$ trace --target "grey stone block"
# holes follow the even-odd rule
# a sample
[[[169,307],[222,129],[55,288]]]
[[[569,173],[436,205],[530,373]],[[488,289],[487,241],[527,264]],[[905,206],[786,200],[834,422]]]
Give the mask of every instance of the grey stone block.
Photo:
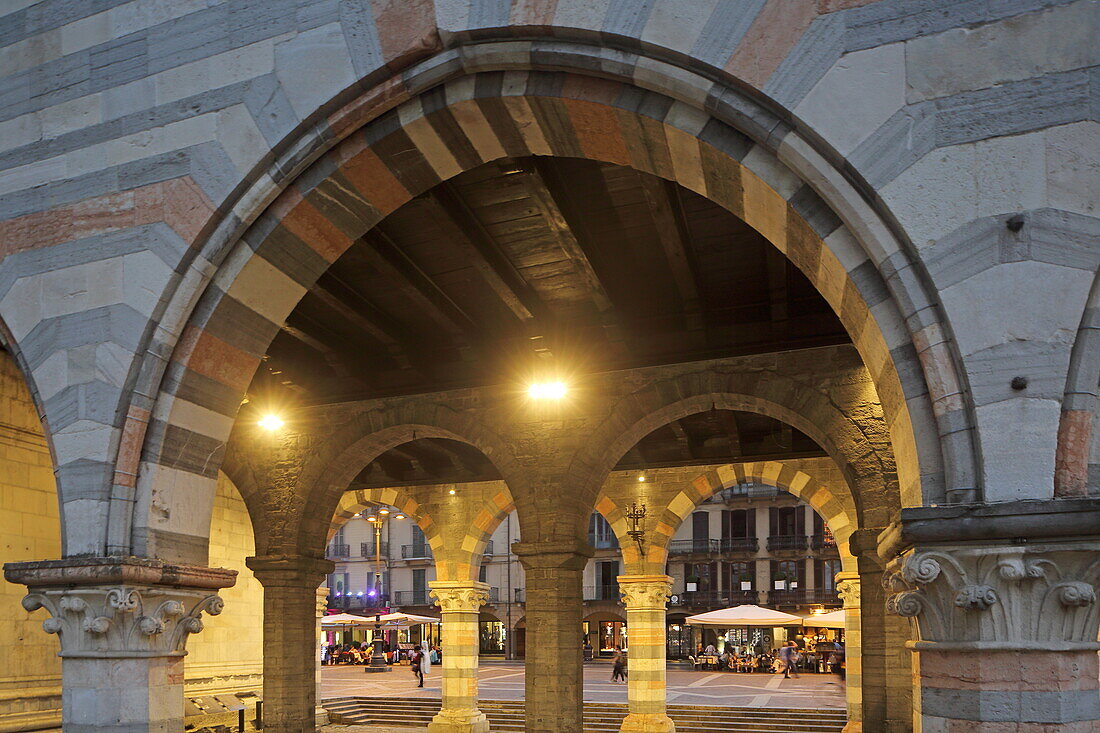
[[[229,3],[224,3],[162,23],[148,30],[149,73],[155,73],[220,53],[242,44],[229,38],[228,27]]]
[[[716,119],[711,119],[704,126],[699,135],[700,140],[713,146],[738,161],[742,160],[752,147],[753,143],[751,139],[732,127]]]
[[[691,51],[693,57],[719,68],[724,66],[765,4],[766,0],[744,0],[740,2],[718,2],[713,9]]]
[[[51,431],[61,430],[78,421],[85,420],[108,425],[113,423],[121,407],[123,391],[117,386],[100,381],[92,381],[67,387],[45,401],[44,408],[48,417]]]
[[[631,86],[626,86],[616,99],[615,106],[658,121],[663,121],[675,101],[665,95]]]
[[[47,358],[58,351],[75,347],[111,342],[121,346],[128,351],[136,352],[143,340],[149,319],[125,303],[118,303],[42,320],[25,336],[21,343],[22,353],[27,367],[33,371]]]
[[[307,2],[299,2],[296,12],[296,27],[300,29],[309,29],[340,21],[342,0],[311,0]]]
[[[246,46],[256,42],[296,31],[301,32],[309,29],[299,26],[298,19],[299,6],[304,7],[308,4],[295,0],[235,0],[227,4],[226,21],[226,32],[232,48]]]
[[[81,458],[70,462],[59,464],[54,472],[57,479],[59,499],[65,503],[84,499],[106,499],[109,495],[114,469],[113,463]]]
[[[1002,217],[987,217],[972,222],[938,241],[923,251],[922,258],[931,277],[938,288],[942,289],[964,280],[1001,262],[1000,253],[1000,241],[1006,230]]]
[[[216,302],[216,315],[210,319],[205,328],[212,335],[247,353],[257,356],[263,355],[280,328],[279,324],[274,323],[231,296],[225,295]]]
[[[530,58],[534,65],[551,68],[565,66],[588,70],[618,78],[632,78],[638,59],[637,55],[628,51],[612,48],[603,48],[595,55],[587,52],[579,54],[576,49],[568,44],[553,42],[531,42]],[[540,76],[537,71],[530,76]]]
[[[924,102],[906,107],[897,112],[857,147],[848,157],[849,162],[875,189],[885,186],[936,146],[936,110],[934,102]]]
[[[188,370],[177,362],[170,362],[166,367],[162,391],[220,414],[232,417],[236,415],[239,408],[241,398],[238,390],[196,372]]]
[[[150,421],[146,439],[146,459],[167,467],[215,479],[225,450],[225,444],[220,440],[197,433],[175,425],[167,425],[162,421],[154,419]]]
[[[767,149],[775,151],[776,146],[772,136],[781,123],[780,119],[773,113],[745,95],[722,85],[715,85],[714,91],[708,95],[704,108],[720,119],[726,121]]]
[[[936,100],[936,146],[941,147],[1006,135],[1011,135],[1088,119],[1090,114],[1089,83],[1090,70],[1076,70],[1069,72],[1051,74],[1022,81],[1003,84],[989,89],[958,94]]]
[[[362,78],[380,67],[385,62],[375,23],[370,0],[344,0],[339,7],[340,21],[343,34],[349,50],[356,76]]]
[[[1100,219],[1075,213],[1050,209],[1040,209],[1029,213],[1022,233],[1026,232],[1030,240],[1029,254],[1032,260],[1093,271],[1100,267]]]
[[[467,24],[469,28],[489,28],[506,26],[508,22],[511,3],[507,0],[471,0],[467,17]]]
[[[887,286],[875,264],[871,260],[867,260],[847,273],[869,309],[888,299],[890,295]]]
[[[921,362],[913,344],[909,342],[897,347],[890,352],[901,383],[904,395],[907,400],[929,393]]]
[[[849,51],[869,48],[985,21],[991,19],[988,13],[988,0],[954,0],[950,3],[939,0],[882,0],[843,12],[847,26],[845,39],[845,50]]]
[[[91,91],[90,81],[90,52],[85,50],[50,61],[32,69],[29,77],[32,93],[28,111],[34,111],[86,95]]]
[[[0,15],[0,47],[5,47],[25,38],[32,32],[28,30],[28,8],[23,8],[16,11]]]
[[[626,36],[630,38],[639,38],[643,30],[657,0],[610,0],[601,28],[602,32]]]
[[[921,692],[922,714],[960,720],[1057,724],[1100,719],[1100,699],[1093,690],[1033,691],[1001,690],[960,690],[924,687]]]
[[[845,13],[831,13],[816,18],[768,80],[763,91],[776,101],[789,109],[793,109],[845,52]]]
[[[211,201],[220,206],[242,181],[242,176],[231,159],[218,142],[207,142],[188,148],[191,176]]]
[[[1058,400],[1062,398],[1065,387],[1065,377],[1070,359],[1070,345],[1062,343],[1034,341],[1013,341],[976,352],[966,357],[966,368],[975,407],[1018,397]],[[1021,391],[1013,390],[1009,384],[1017,376],[1025,377],[1028,382],[1026,389]]]
[[[118,86],[148,76],[148,46],[145,32],[138,32],[92,48],[89,54],[89,89],[94,92]]]
[[[823,199],[808,184],[804,184],[790,199],[789,203],[806,221],[823,240],[843,224],[840,219]]]

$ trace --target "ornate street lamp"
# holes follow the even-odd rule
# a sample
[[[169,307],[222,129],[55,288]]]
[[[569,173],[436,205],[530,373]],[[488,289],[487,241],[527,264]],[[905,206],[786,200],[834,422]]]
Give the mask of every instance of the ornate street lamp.
[[[381,548],[383,526],[389,519],[404,520],[406,516],[399,512],[391,516],[390,510],[385,507],[380,507],[365,518],[373,526],[375,534],[375,584],[370,593],[377,601],[381,601],[382,590],[383,564]],[[381,629],[380,614],[376,614],[372,644],[373,650],[370,664],[365,668],[365,672],[389,672],[390,668],[385,659]]]

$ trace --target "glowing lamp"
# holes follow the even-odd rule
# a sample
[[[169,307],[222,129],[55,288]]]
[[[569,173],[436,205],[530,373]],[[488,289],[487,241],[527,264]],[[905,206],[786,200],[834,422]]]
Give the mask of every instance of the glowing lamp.
[[[283,427],[286,423],[281,418],[273,414],[267,414],[258,421],[258,425],[266,430],[274,432]]]
[[[537,383],[531,384],[528,389],[528,394],[531,399],[560,399],[564,397],[567,391],[566,385],[560,381],[555,382]]]

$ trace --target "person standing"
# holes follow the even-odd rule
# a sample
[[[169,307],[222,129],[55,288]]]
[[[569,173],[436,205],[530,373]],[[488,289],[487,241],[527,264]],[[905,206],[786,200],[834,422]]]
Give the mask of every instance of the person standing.
[[[789,678],[793,675],[796,679],[799,676],[796,667],[798,655],[798,650],[794,641],[788,641],[779,651],[779,659],[783,662],[784,670],[784,679]]]
[[[624,684],[627,680],[626,669],[626,657],[623,653],[620,647],[616,647],[614,655],[612,659],[613,671],[611,681],[614,682],[621,680]]]

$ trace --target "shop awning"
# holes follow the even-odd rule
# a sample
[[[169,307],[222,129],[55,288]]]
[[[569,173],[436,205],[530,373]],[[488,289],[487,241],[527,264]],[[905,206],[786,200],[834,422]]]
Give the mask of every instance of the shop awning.
[[[842,608],[828,613],[806,616],[804,622],[804,626],[810,627],[843,629],[845,626],[845,612]]]
[[[750,604],[746,604],[687,617],[684,622],[689,625],[728,628],[748,626],[774,627],[803,625],[803,617]]]

